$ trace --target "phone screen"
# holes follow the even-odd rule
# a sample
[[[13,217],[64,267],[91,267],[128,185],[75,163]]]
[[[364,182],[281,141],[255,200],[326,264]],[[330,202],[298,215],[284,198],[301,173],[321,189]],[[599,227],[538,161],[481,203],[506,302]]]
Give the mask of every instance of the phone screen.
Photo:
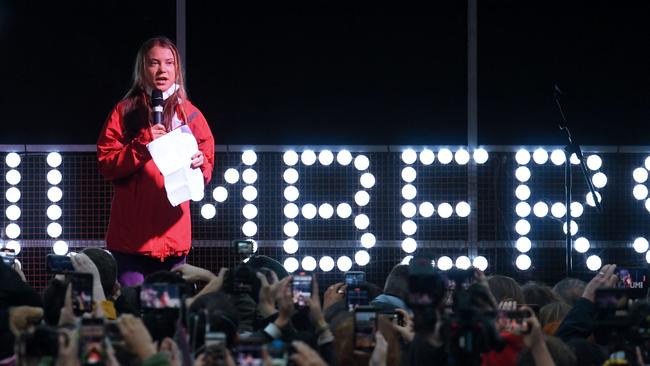
[[[12,266],[14,265],[16,256],[15,251],[14,249],[8,248],[1,248],[0,251],[0,255],[5,264]]]
[[[300,273],[293,276],[293,283],[292,288],[293,302],[299,306],[302,307],[307,305],[307,299],[311,298],[312,288],[312,275],[304,272],[300,272]]]
[[[82,365],[100,365],[104,364],[106,354],[105,345],[105,329],[103,319],[93,318],[87,318],[82,320],[82,323],[79,332],[79,354],[81,359]]]
[[[366,350],[373,349],[375,345],[375,340],[374,335],[377,323],[377,312],[373,309],[369,309],[357,308],[354,313],[354,335],[355,349],[362,350]]]
[[[349,287],[362,285],[365,281],[365,273],[360,271],[350,271],[345,274],[345,284]]]
[[[181,303],[180,289],[177,284],[157,283],[151,284],[141,284],[140,297],[141,307],[145,309],[157,309],[176,308],[180,309]]]
[[[63,255],[49,254],[46,257],[46,269],[48,273],[60,274],[62,273],[71,272],[75,270],[72,264],[70,256]]]
[[[92,275],[88,273],[70,272],[69,275],[71,286],[71,290],[73,309],[75,315],[92,312],[93,296],[93,279]]]
[[[368,293],[367,288],[365,285],[365,273],[360,271],[350,271],[345,274],[346,294],[346,299],[349,310],[353,310],[359,306],[368,305]]]
[[[633,290],[632,293],[640,293],[641,295],[645,295],[644,293],[647,288],[647,272],[645,268],[617,268],[616,272],[617,272],[619,280],[616,285],[616,288],[621,289],[629,289]]]
[[[237,357],[236,364],[243,366],[263,366],[264,364],[262,354],[262,344],[252,344],[242,343],[237,346]]]
[[[246,240],[237,240],[233,242],[233,243],[238,254],[245,255],[249,255],[253,254],[254,250],[254,246],[252,241]]]

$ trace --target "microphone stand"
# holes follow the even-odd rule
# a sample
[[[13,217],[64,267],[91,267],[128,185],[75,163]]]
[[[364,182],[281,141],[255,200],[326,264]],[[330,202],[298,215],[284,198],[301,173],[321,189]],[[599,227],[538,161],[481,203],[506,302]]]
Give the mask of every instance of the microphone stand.
[[[566,229],[566,244],[565,248],[566,262],[565,272],[567,277],[572,276],[572,241],[573,237],[570,224],[572,220],[571,210],[572,190],[572,182],[571,165],[570,158],[574,153],[579,161],[579,165],[581,169],[595,203],[598,212],[602,212],[602,207],[598,199],[592,182],[587,171],[580,145],[573,140],[560,100],[560,95],[564,94],[556,84],[554,87],[554,98],[560,113],[561,121],[558,127],[565,132],[567,137],[568,143],[564,148],[566,158],[565,163],[565,197],[566,213],[565,217]]]

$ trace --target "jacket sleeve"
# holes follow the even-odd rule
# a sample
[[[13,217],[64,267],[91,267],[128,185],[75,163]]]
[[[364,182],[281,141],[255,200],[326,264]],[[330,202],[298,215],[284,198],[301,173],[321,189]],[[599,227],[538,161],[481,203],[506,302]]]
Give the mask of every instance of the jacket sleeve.
[[[204,163],[200,168],[204,178],[204,183],[206,184],[210,181],[214,167],[214,155],[215,145],[213,136],[208,123],[202,113],[196,109],[189,117],[189,124],[195,137],[196,138],[199,150],[204,154]]]
[[[125,134],[121,110],[116,107],[111,113],[106,122],[99,137],[97,145],[97,150],[100,173],[108,180],[114,180],[130,176],[132,174],[144,165],[151,157],[147,149],[146,145],[153,140],[150,130],[146,128],[141,130],[139,134],[133,138],[129,143],[125,142]]]
[[[595,304],[584,298],[579,298],[564,319],[555,334],[555,336],[566,342],[574,338],[587,338],[593,332],[595,315]]]

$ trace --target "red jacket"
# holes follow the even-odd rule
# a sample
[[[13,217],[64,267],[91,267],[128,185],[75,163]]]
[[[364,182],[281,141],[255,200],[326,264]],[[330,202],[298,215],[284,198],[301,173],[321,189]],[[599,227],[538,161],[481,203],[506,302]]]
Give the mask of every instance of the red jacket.
[[[188,254],[191,244],[191,222],[189,201],[172,208],[168,200],[164,185],[164,178],[152,160],[146,146],[153,139],[147,123],[137,122],[138,127],[127,129],[124,112],[126,101],[120,101],[110,114],[100,134],[97,145],[98,160],[100,173],[113,183],[114,194],[106,237],[107,249],[119,252],[144,255],[162,259],[171,256]],[[187,116],[187,124],[196,138],[199,149],[204,155],[204,164],[200,167],[206,184],[211,178],[214,161],[214,140],[207,122],[201,112],[187,100],[179,104],[177,111],[178,117]],[[130,113],[128,117],[138,120],[146,120],[146,116]]]

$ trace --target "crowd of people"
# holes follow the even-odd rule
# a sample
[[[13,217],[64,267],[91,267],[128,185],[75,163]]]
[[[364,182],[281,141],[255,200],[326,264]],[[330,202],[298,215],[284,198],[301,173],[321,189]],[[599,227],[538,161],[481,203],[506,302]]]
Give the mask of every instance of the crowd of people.
[[[143,283],[121,288],[117,276],[117,263],[109,251],[98,248],[88,248],[70,258],[75,271],[54,275],[42,294],[35,291],[17,266],[0,263],[0,349],[0,365],[282,365],[286,364],[305,365],[558,365],[644,364],[644,341],[628,335],[632,327],[643,334],[641,323],[609,324],[605,321],[625,321],[621,317],[602,318],[597,297],[598,292],[617,286],[618,278],[615,265],[606,265],[588,282],[566,277],[552,287],[538,282],[518,283],[512,278],[495,274],[487,276],[477,269],[470,268],[471,278],[453,287],[444,282],[440,293],[433,278],[444,278],[432,267],[427,287],[414,289],[413,265],[396,265],[388,275],[383,287],[368,283],[359,284],[367,294],[367,304],[351,304],[346,299],[348,285],[342,280],[319,292],[317,276],[313,272],[311,292],[303,307],[295,303],[292,294],[292,276],[273,258],[255,255],[231,269],[223,268],[217,273],[185,263],[167,271],[159,271],[146,276]],[[92,277],[92,308],[79,310],[73,297],[74,273],[89,273]],[[149,298],[159,295],[164,301],[140,301],[147,288]],[[421,291],[428,292],[426,305],[417,301]],[[365,312],[363,330],[355,314]],[[359,332],[369,331],[360,348]]]

